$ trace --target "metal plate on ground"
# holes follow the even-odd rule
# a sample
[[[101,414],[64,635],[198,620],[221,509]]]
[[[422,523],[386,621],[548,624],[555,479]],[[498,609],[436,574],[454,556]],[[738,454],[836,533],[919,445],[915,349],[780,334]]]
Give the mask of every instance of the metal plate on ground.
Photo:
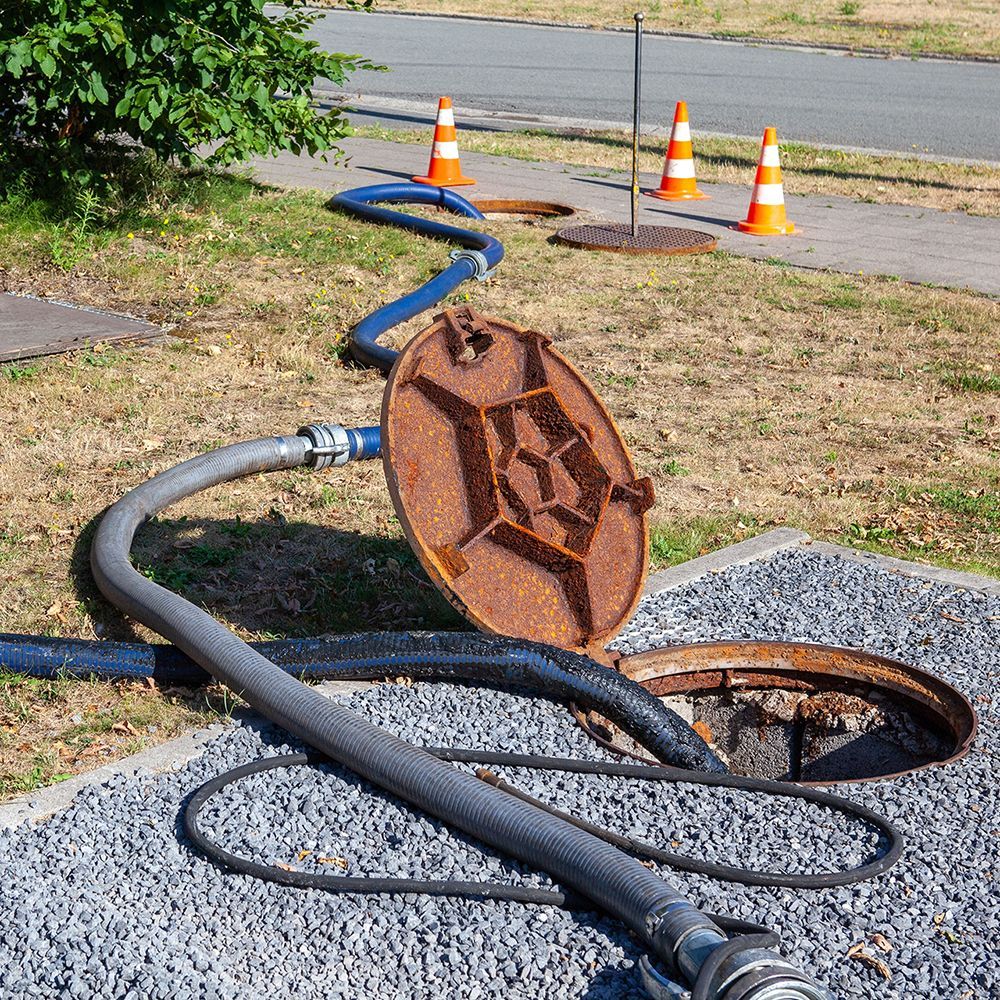
[[[653,501],[651,480],[639,479],[613,419],[588,382],[551,345],[547,337],[465,307],[445,312],[406,346],[393,368],[382,403],[382,453],[388,487],[403,529],[426,571],[456,608],[482,629],[604,656],[604,645],[627,621],[640,597],[647,566],[648,535],[646,513]]]
[[[717,248],[717,239],[707,232],[674,227],[651,225],[641,225],[637,227],[637,235],[633,236],[630,225],[622,223],[601,223],[567,227],[555,234],[558,241],[577,248],[626,253],[648,253],[664,255],[677,255],[709,252]]]
[[[0,361],[11,361],[78,350],[98,341],[125,341],[155,337],[161,333],[159,328],[139,320],[38,298],[2,293],[0,297]]]

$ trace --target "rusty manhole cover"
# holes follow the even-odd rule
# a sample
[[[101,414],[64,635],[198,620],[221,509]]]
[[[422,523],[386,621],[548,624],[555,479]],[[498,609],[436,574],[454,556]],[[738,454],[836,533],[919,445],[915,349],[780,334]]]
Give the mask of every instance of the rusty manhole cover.
[[[621,658],[617,667],[678,711],[717,751],[734,773],[811,784],[868,780],[889,777],[935,765],[951,763],[968,753],[978,725],[973,707],[965,696],[941,679],[912,666],[861,651],[805,643],[729,641],[667,647]],[[625,754],[656,763],[605,721],[575,713],[590,735]]]
[[[390,375],[382,406],[383,461],[390,494],[407,537],[430,577],[459,610],[484,630],[604,655],[604,646],[630,616],[639,598],[646,572],[648,538],[646,513],[653,500],[651,480],[638,478],[613,419],[586,380],[551,345],[547,337],[465,307],[445,312],[406,346]]]
[[[605,223],[573,226],[561,230],[555,235],[558,241],[578,248],[628,253],[651,253],[665,255],[676,255],[709,252],[717,247],[717,239],[710,234],[701,231],[654,225],[639,225],[637,236],[633,236],[629,225],[622,223]]]

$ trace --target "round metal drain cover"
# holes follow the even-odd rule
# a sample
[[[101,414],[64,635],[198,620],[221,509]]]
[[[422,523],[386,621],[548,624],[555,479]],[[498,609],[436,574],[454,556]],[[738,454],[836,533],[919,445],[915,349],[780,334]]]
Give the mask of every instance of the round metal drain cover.
[[[709,233],[681,228],[652,225],[640,225],[636,236],[632,236],[631,227],[623,222],[573,226],[562,229],[556,235],[556,240],[577,248],[627,253],[651,253],[665,255],[676,255],[709,252],[716,248],[718,240]]]
[[[734,773],[809,784],[875,780],[958,760],[969,751],[977,728],[976,712],[966,697],[945,681],[913,666],[862,651],[805,643],[762,641],[726,641],[673,646],[621,658],[617,668],[680,713],[721,756]],[[653,763],[647,753],[604,721],[576,714],[591,736],[622,753]]]
[[[586,380],[553,348],[547,337],[464,307],[446,311],[408,344],[395,364],[383,398],[382,454],[389,491],[406,535],[429,576],[461,612],[484,630],[605,656],[603,647],[631,615],[640,597],[647,566],[648,536],[646,514],[654,499],[650,479],[639,479],[613,419]]]

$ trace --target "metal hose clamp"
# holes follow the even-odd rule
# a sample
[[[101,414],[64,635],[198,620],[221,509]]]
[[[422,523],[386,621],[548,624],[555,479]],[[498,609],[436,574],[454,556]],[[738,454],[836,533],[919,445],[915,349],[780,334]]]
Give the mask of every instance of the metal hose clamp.
[[[475,265],[476,271],[474,276],[478,281],[482,281],[493,276],[496,272],[496,268],[490,268],[489,263],[484,253],[480,251],[472,249],[457,249],[450,252],[450,257],[453,261],[466,260],[470,261]]]
[[[310,445],[307,450],[306,463],[315,469],[320,470],[333,466],[345,465],[350,459],[350,441],[348,432],[343,426],[334,424],[310,424],[299,429],[298,436],[307,438]]]

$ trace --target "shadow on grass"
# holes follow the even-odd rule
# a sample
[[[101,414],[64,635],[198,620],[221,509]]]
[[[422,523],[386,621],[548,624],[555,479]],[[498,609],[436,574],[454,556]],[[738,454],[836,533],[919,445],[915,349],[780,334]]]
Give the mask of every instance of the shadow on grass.
[[[467,624],[429,580],[405,540],[367,535],[301,521],[289,521],[273,510],[261,520],[186,518],[156,518],[141,529],[132,550],[132,562],[143,574],[253,638],[300,638],[330,633],[407,629],[461,629]],[[142,641],[133,623],[99,593],[90,570],[89,552],[100,517],[94,518],[81,530],[71,557],[71,571],[78,599],[107,640]]]

